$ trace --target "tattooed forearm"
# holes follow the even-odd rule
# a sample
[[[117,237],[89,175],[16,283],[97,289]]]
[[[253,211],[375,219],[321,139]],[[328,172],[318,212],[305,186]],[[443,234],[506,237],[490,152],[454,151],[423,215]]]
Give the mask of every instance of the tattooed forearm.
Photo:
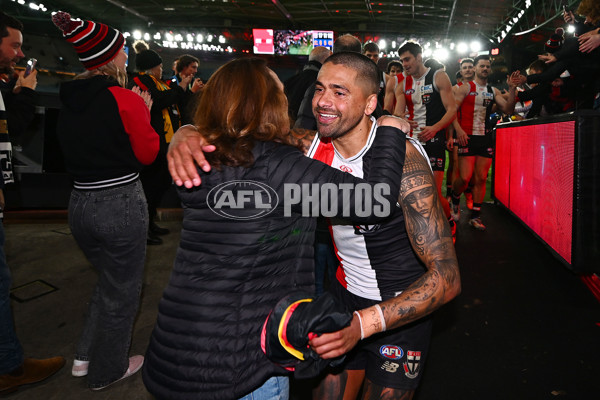
[[[457,260],[451,238],[451,233],[440,203],[432,174],[427,160],[408,142],[400,194],[400,201],[404,214],[409,239],[417,255],[425,265],[427,272],[409,286],[405,291],[395,298],[380,303],[388,329],[397,327],[416,320],[432,312],[456,296],[460,291],[460,280]]]

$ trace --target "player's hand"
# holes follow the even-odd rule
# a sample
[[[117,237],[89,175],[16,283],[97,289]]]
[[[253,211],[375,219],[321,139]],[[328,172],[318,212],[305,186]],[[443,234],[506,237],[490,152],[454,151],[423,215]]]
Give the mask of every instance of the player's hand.
[[[458,128],[457,130],[456,128],[456,139],[459,145],[463,146],[467,146],[469,139],[468,135],[466,133],[462,128]]]
[[[522,79],[523,75],[519,71],[515,71],[509,76],[507,76],[507,83],[510,89],[511,88],[515,88],[520,85],[522,84]],[[526,79],[525,77],[525,81],[526,83]]]
[[[177,130],[170,142],[167,155],[168,165],[169,171],[175,184],[179,186],[183,185],[187,188],[200,185],[201,180],[197,170],[197,166],[201,167],[203,171],[208,172],[211,168],[204,156],[204,152],[210,152],[215,151],[216,147],[208,144],[193,125],[184,125]]]
[[[410,133],[410,126],[409,121],[400,117],[389,115],[384,115],[377,120],[377,126],[390,126],[395,127],[399,129],[405,133]]]
[[[424,143],[430,140],[436,136],[437,130],[431,126],[425,126],[418,134],[418,140]]]
[[[197,93],[198,91],[203,89],[204,85],[203,81],[199,78],[196,78],[193,83],[191,90],[193,93]]]
[[[330,359],[335,358],[347,353],[353,348],[354,348],[361,338],[360,329],[360,322],[354,313],[351,325],[339,331],[331,333],[326,333],[308,340],[310,346],[322,359]]]

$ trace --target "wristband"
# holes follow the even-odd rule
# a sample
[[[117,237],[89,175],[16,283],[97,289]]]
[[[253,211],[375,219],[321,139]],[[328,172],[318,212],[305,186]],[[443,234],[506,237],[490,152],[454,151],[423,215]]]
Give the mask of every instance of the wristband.
[[[387,331],[386,330],[386,324],[382,310],[379,304],[377,304],[373,307],[375,307],[379,313],[381,324],[381,332]]]
[[[359,320],[359,321],[361,336],[361,340],[365,339],[364,338],[364,335],[363,324],[361,316],[359,312],[358,311],[354,311],[354,315],[355,313]]]

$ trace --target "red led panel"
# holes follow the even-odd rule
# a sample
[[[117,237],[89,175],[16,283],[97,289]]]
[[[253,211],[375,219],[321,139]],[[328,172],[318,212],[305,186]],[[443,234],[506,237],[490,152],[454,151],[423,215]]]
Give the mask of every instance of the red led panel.
[[[567,121],[547,124],[501,128],[497,130],[494,194],[498,200],[506,206],[525,223],[562,257],[571,264],[573,209],[573,196],[575,141],[575,121]]]
[[[275,50],[274,43],[274,36],[273,29],[253,29],[253,40],[254,44],[253,49],[254,54],[274,54]]]

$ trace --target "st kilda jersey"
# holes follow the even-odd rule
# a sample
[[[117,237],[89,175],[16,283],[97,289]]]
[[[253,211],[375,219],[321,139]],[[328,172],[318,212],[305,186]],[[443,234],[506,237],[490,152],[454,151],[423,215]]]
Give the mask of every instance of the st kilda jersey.
[[[414,135],[426,126],[431,126],[441,120],[445,114],[446,110],[441,99],[440,93],[435,82],[435,76],[440,70],[433,71],[430,67],[425,74],[419,78],[415,78],[411,75],[403,73],[404,79],[404,92],[408,115],[408,119],[416,121],[419,128],[413,132]]]
[[[468,95],[464,99],[457,113],[457,121],[467,135],[483,136],[492,129],[490,117],[492,107],[495,101],[493,89],[490,85],[481,86],[472,80],[466,83],[470,86]]]
[[[340,262],[336,275],[339,282],[350,292],[361,297],[381,301],[397,296],[425,272],[425,268],[413,252],[407,234],[402,210],[398,204],[389,220],[375,225],[354,225],[347,219],[329,219],[330,227],[336,254]],[[377,126],[374,117],[373,122],[366,145],[355,155],[346,159],[339,154],[329,138],[322,138],[317,134],[306,156],[322,161],[333,167],[363,179],[369,172],[370,148],[374,139]],[[409,139],[425,157],[425,151],[415,139]]]

